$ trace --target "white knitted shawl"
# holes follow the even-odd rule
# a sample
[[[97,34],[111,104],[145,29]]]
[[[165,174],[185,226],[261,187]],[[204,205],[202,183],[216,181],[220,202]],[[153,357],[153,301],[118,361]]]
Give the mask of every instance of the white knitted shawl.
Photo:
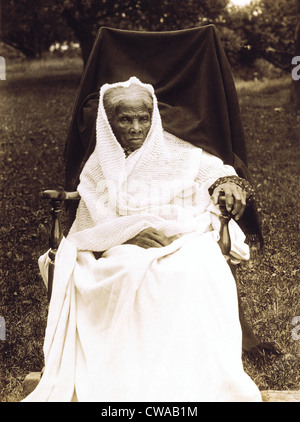
[[[96,126],[96,145],[81,174],[78,189],[81,199],[75,220],[67,238],[75,243],[78,249],[85,250],[102,251],[123,243],[148,227],[153,227],[164,232],[168,236],[178,235],[196,230],[199,217],[206,210],[210,199],[206,188],[219,177],[236,174],[232,167],[224,165],[221,160],[186,142],[168,133],[164,132],[153,87],[147,84],[143,84],[133,76],[128,81],[114,84],[106,84],[101,87]],[[131,84],[137,84],[146,88],[153,96],[153,110],[151,126],[144,144],[126,158],[123,150],[116,138],[108,121],[103,104],[103,96],[108,89],[119,86],[127,87]]]

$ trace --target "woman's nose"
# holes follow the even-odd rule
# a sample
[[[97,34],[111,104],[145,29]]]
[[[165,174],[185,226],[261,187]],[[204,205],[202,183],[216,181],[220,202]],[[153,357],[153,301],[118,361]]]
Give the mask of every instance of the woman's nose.
[[[136,133],[141,132],[142,130],[141,126],[138,119],[134,119],[132,123],[131,130],[132,131]]]

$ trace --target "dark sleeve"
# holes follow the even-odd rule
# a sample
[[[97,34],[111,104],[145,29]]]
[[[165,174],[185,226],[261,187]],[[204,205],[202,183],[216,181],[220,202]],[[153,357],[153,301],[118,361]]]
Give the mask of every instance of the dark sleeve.
[[[246,193],[247,199],[246,197],[247,203],[247,204],[251,202],[255,199],[255,191],[253,187],[250,182],[240,177],[236,176],[225,176],[217,179],[208,189],[209,194],[212,195],[215,188],[224,183],[229,182],[233,183],[237,185],[243,189]]]

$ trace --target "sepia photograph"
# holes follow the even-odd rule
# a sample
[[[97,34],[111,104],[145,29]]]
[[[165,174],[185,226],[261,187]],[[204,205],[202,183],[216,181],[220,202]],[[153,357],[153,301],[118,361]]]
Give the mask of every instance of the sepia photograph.
[[[0,403],[96,402],[99,417],[200,416],[200,403],[230,403],[300,402],[300,245],[299,241],[300,121],[300,0],[0,0],[0,183],[1,195],[0,222]]]

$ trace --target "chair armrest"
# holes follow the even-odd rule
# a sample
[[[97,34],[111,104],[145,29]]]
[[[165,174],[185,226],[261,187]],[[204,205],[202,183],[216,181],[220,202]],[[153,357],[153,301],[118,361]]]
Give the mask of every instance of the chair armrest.
[[[46,190],[42,192],[41,193],[41,197],[44,199],[48,199],[61,201],[68,200],[80,200],[80,196],[78,192],[76,191],[69,192],[67,191],[50,190]]]
[[[48,255],[50,260],[48,274],[48,300],[50,301],[52,290],[53,281],[54,269],[55,256],[63,235],[60,218],[62,209],[62,203],[69,200],[74,201],[80,201],[80,194],[76,191],[72,192],[55,190],[46,190],[40,193],[41,198],[50,200],[52,208],[51,210],[52,220],[51,228],[49,238],[49,251]]]

